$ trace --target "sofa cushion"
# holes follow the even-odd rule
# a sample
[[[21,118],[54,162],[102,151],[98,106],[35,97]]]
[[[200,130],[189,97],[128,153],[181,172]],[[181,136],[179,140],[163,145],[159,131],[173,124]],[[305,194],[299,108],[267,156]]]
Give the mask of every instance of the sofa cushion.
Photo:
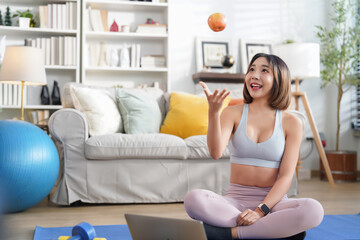
[[[165,134],[125,134],[118,133],[92,137],[87,140],[85,144],[85,155],[87,159],[102,160],[127,159],[162,159],[186,159],[187,151],[184,140],[176,136]]]
[[[94,86],[90,85],[86,85],[78,83],[70,82],[68,82],[64,84],[61,94],[62,104],[63,108],[75,108],[73,99],[71,93],[73,88],[92,89],[94,89],[104,91],[115,101],[115,88],[109,87]]]
[[[118,132],[123,132],[123,126],[121,116],[115,101],[114,100],[111,93],[109,91],[102,89],[88,88],[74,85],[70,87],[70,91],[74,106],[78,110],[84,114],[88,122],[89,128],[89,134],[92,136],[115,133]]]
[[[125,91],[130,94],[136,95],[136,93],[140,92],[145,93],[151,96],[158,104],[159,108],[161,112],[162,118],[161,122],[163,121],[165,117],[167,112],[165,100],[164,96],[164,92],[162,89],[154,87],[149,87],[145,88],[121,88]]]
[[[163,123],[160,130],[161,133],[172,134],[180,137],[184,139],[188,137],[198,135],[202,135],[207,133],[208,123],[208,102],[206,98],[186,93],[180,93],[174,92],[170,94],[170,101],[169,110]],[[228,105],[230,98],[226,98],[223,105],[222,109]]]
[[[207,136],[205,135],[199,135],[195,136],[192,136],[188,138],[184,139],[187,147],[188,153],[187,159],[207,159],[211,158],[210,155],[207,144]],[[228,148],[226,146],[226,148],[221,158],[228,158],[230,157]]]
[[[129,92],[121,88],[116,88],[116,98],[121,114],[124,126],[125,133],[131,134],[150,133],[159,133],[160,128],[162,121],[162,114],[160,110],[157,102],[152,96],[145,92],[140,89],[133,89],[138,91]]]

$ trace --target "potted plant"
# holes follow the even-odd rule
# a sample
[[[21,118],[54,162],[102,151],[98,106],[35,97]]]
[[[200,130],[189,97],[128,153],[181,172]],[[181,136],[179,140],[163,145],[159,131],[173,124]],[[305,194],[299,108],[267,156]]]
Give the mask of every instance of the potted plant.
[[[360,31],[359,20],[357,17],[360,0],[339,0],[332,4],[333,10],[333,14],[331,18],[331,27],[327,28],[320,26],[316,26],[318,30],[317,36],[320,40],[321,44],[320,60],[323,66],[321,73],[323,84],[325,86],[331,83],[337,85],[337,119],[336,146],[335,151],[326,151],[331,170],[350,171],[345,169],[333,169],[337,167],[352,165],[353,171],[350,175],[352,180],[356,180],[356,173],[357,169],[356,164],[357,159],[356,152],[350,151],[340,151],[339,147],[341,122],[340,119],[340,113],[341,101],[344,93],[353,85],[360,84],[360,77],[356,73],[356,67],[360,60],[359,57]],[[332,161],[341,161],[344,163],[332,163]],[[350,180],[348,179],[340,179],[343,180]]]
[[[18,9],[17,13],[12,16],[13,18],[18,17],[19,17],[19,27],[23,28],[34,27],[36,23],[34,19],[34,14],[28,9],[25,11],[19,11]]]

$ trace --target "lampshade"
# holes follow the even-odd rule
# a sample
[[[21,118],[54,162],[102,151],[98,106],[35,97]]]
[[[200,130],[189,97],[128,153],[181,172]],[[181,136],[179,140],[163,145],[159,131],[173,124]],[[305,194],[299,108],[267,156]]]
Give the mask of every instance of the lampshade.
[[[274,54],[280,57],[287,65],[289,67],[290,73],[293,79],[297,78],[299,79],[316,78],[320,78],[320,49],[319,44],[315,43],[291,43],[289,44],[285,44],[279,45],[274,47]]]
[[[0,72],[0,81],[11,84],[16,84],[20,85],[22,81],[26,85],[46,85],[46,77],[44,63],[43,53],[41,49],[32,47],[24,46],[10,46],[6,48],[5,54]]]

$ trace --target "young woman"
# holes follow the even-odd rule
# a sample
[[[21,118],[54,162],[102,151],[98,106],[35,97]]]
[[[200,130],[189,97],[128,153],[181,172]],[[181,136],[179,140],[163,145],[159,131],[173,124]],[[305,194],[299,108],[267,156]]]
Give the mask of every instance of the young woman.
[[[244,96],[244,105],[238,105],[227,107],[220,115],[220,110],[224,100],[230,93],[225,89],[221,91],[217,90],[211,93],[205,83],[201,82],[209,104],[209,121],[207,137],[207,142],[210,154],[215,159],[220,158],[229,142],[231,169],[230,184],[225,197],[207,190],[195,189],[188,193],[184,202],[186,211],[191,218],[202,221],[208,225],[225,228],[230,238],[237,239],[272,238],[282,238],[301,233],[305,236],[305,230],[312,228],[320,224],[323,218],[324,210],[318,201],[309,198],[295,199],[289,199],[286,194],[291,184],[298,158],[302,136],[302,123],[297,117],[285,111],[289,106],[291,97],[290,73],[287,66],[278,56],[260,53],[254,56],[250,63],[245,77]]]

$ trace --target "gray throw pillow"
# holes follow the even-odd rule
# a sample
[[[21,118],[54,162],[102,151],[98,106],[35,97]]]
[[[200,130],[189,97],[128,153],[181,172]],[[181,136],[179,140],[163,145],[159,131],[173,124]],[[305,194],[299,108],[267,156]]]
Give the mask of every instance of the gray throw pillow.
[[[148,133],[159,133],[160,128],[162,121],[162,115],[158,104],[156,100],[151,95],[140,89],[131,89],[131,91],[127,91],[126,89],[118,88],[116,90],[116,98],[121,114],[124,126],[125,133],[131,134]]]

